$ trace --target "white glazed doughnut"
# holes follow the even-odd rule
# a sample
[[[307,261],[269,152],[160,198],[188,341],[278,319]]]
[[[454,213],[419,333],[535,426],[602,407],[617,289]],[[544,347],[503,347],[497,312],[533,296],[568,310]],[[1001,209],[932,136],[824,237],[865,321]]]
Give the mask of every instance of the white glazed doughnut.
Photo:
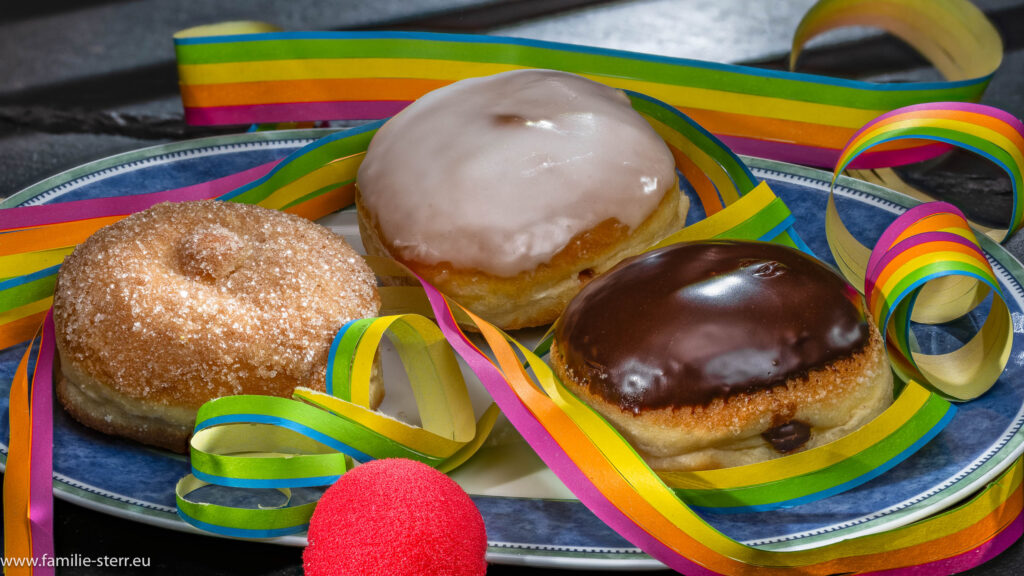
[[[466,306],[505,329],[551,323],[582,285],[626,256],[635,254],[681,226],[689,203],[679,192],[673,156],[663,140],[631,106],[624,92],[571,74],[546,70],[518,70],[487,77],[464,80],[425,95],[387,122],[374,137],[358,175],[358,204],[361,234],[369,254],[392,256]]]

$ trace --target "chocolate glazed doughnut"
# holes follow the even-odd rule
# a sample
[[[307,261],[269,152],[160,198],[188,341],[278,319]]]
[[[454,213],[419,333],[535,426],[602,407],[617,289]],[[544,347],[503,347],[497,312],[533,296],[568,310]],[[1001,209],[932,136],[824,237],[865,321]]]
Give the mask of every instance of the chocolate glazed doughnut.
[[[827,443],[863,425],[892,403],[892,378],[881,337],[864,313],[862,298],[841,277],[816,260],[794,249],[762,242],[712,241],[674,245],[631,258],[589,284],[570,304],[557,326],[552,351],[552,365],[562,381],[611,421],[656,471],[710,469],[753,463]]]
[[[59,273],[53,307],[57,347],[62,375],[57,385],[58,398],[70,415],[91,428],[184,453],[197,410],[204,402],[222,396],[240,394],[288,396],[297,385],[323,390],[328,350],[335,333],[349,320],[376,315],[380,305],[375,279],[365,262],[344,240],[323,227],[293,215],[249,205],[215,201],[158,205],[100,230],[69,255]],[[379,403],[384,391],[376,385],[373,396]]]

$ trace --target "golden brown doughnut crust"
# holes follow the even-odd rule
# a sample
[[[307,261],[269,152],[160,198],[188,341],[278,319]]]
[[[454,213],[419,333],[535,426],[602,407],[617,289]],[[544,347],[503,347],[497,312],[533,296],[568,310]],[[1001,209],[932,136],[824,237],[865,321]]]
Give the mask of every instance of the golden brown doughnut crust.
[[[581,381],[566,369],[557,340],[551,346],[551,364],[558,377],[569,389],[606,418],[632,445],[655,471],[663,474],[678,471],[715,469],[755,463],[781,456],[761,435],[770,429],[793,420],[804,422],[811,427],[811,439],[800,449],[809,449],[831,442],[857,429],[885,410],[892,402],[892,376],[882,339],[873,323],[869,322],[871,333],[868,345],[858,353],[775,387],[715,400],[706,406],[645,410],[637,414],[627,411],[589,391],[587,382]]]
[[[575,237],[548,262],[534,269],[509,277],[500,277],[480,270],[455,268],[448,261],[433,265],[400,258],[381,233],[374,217],[361,201],[357,185],[356,201],[360,233],[367,255],[395,258],[447,295],[498,327],[507,330],[544,325],[554,321],[573,297],[590,279],[607,271],[621,260],[639,253],[682,227],[689,208],[689,198],[679,190],[678,181],[669,187],[656,209],[642,224],[632,231],[614,219],[607,220]]]
[[[57,346],[66,382],[58,385],[58,395],[76,418],[105,432],[124,435],[163,446],[183,448],[196,408],[212,398],[237,394],[289,396],[296,385],[322,390],[329,346],[334,334],[349,320],[376,315],[380,305],[373,274],[359,255],[342,239],[325,228],[293,215],[250,205],[216,201],[157,205],[100,230],[68,256],[59,274],[53,307]],[[153,434],[170,436],[169,441],[153,441]],[[138,433],[144,423],[151,431]],[[107,405],[109,412],[95,413]]]

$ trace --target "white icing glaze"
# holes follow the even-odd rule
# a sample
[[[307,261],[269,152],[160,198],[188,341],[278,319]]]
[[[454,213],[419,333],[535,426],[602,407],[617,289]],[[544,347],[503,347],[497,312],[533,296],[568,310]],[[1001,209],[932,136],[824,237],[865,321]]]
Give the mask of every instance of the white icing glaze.
[[[575,75],[547,70],[519,70],[481,78],[463,80],[423,96],[387,122],[374,137],[358,174],[362,203],[376,218],[383,238],[401,258],[431,265],[446,261],[459,268],[473,268],[499,276],[513,276],[547,262],[577,235],[612,217],[633,230],[653,212],[675,179],[674,159],[664,142],[643,118],[633,110],[623,92]]]

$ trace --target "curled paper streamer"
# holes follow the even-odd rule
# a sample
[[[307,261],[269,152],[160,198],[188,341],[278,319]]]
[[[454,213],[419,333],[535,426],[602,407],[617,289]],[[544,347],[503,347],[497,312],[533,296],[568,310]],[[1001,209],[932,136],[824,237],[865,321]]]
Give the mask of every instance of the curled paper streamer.
[[[391,32],[305,32],[177,37],[175,41],[182,97],[188,122],[197,125],[382,118],[391,116],[425,93],[457,80],[520,68],[548,68],[577,73],[612,86],[648,94],[686,113],[737,152],[797,163],[831,167],[854,131],[880,113],[911,104],[934,101],[977,101],[1003,56],[999,35],[983,14],[966,0],[824,0],[806,15],[794,39],[795,54],[810,37],[838,25],[869,25],[883,27],[909,42],[935,63],[952,81],[902,84],[879,84],[538,41],[488,36]],[[887,146],[861,157],[860,167],[892,166],[933,157],[946,149],[942,145],[903,142]]]
[[[945,203],[931,203],[913,208],[896,220],[870,252],[845,229],[831,195],[825,219],[830,248],[841,270],[855,286],[862,286],[870,313],[885,336],[895,371],[904,379],[914,379],[928,384],[954,400],[969,400],[987,391],[996,381],[1008,361],[1013,336],[1012,323],[999,284],[964,215],[955,207]],[[991,233],[1002,239],[1016,232],[1024,222],[1024,203],[1020,202],[1024,156],[1024,124],[1001,110],[975,104],[935,103],[898,109],[879,117],[858,131],[845,148],[833,174],[833,185],[840,172],[866,150],[886,142],[907,139],[935,140],[968,149],[994,161],[1009,174],[1013,188],[1014,209],[1007,231]],[[916,350],[910,322],[938,323],[953,320],[974,309],[991,292],[993,296],[988,316],[976,335],[958,350],[943,354],[924,354]]]
[[[794,219],[788,209],[779,200],[769,208],[763,201],[767,198],[764,191],[748,200],[741,202],[754,188],[768,188],[763,183],[759,186],[748,168],[726,146],[691,119],[665,104],[650,97],[627,91],[633,106],[651,125],[667,144],[677,163],[677,168],[694,188],[708,219],[694,225],[697,229],[687,232],[692,226],[678,233],[695,238],[710,238],[717,216],[727,204],[748,217],[758,212],[763,215],[759,218],[749,218],[755,225],[742,231],[736,222],[729,222],[728,227],[734,230],[734,237],[765,240],[777,240],[781,243],[812,253],[793,228]],[[767,194],[774,196],[768,189]]]
[[[833,29],[850,26],[868,26],[883,29],[904,40],[929,60],[951,84],[989,76],[999,67],[1003,54],[1003,45],[999,35],[981,12],[971,2],[922,0],[830,0],[818,2],[804,15],[793,37],[789,68],[794,69],[804,46],[811,39]]]
[[[54,567],[40,560],[54,557],[53,527],[52,426],[48,418],[38,418],[39,414],[50,415],[52,408],[52,369],[54,357],[54,332],[52,316],[48,311],[41,329],[33,340],[38,340],[38,346],[30,345],[18,365],[11,388],[9,405],[10,435],[9,456],[4,476],[3,496],[4,502],[4,554],[5,558],[40,559],[39,566],[13,566],[5,568],[5,574],[53,575]],[[30,382],[27,368],[34,352],[35,363]],[[16,459],[10,455],[23,455]]]
[[[1013,193],[1013,209],[1006,231],[989,230],[987,235],[998,241],[1004,240],[1019,230],[1024,223],[1024,204],[1018,196],[1023,192],[1022,167],[1024,163],[1024,123],[1006,112],[993,107],[975,104],[950,102],[937,102],[901,108],[880,116],[858,130],[844,148],[836,165],[836,175],[872,148],[896,141],[938,141],[966,149],[993,161],[1009,175]]]
[[[910,210],[890,227],[872,253],[865,290],[869,310],[879,326],[887,328],[887,343],[894,369],[903,379],[920,378],[953,399],[968,400],[986,392],[999,377],[1009,358],[1013,337],[1011,318],[998,283],[986,258],[977,245],[965,219],[958,209],[945,203],[929,203]],[[991,289],[993,293],[991,308],[984,323],[976,335],[960,349],[946,354],[924,354],[916,352],[913,344],[910,319],[915,306],[935,305],[934,299],[925,303],[920,295],[927,282],[955,276],[965,277]],[[947,220],[944,230],[903,234],[912,225],[929,220]]]
[[[673,569],[689,574],[792,574],[819,574],[852,573],[911,568],[906,573],[930,573],[956,562],[961,552],[982,547],[1014,522],[1021,512],[1020,488],[1021,466],[1020,460],[978,498],[939,517],[884,533],[856,538],[820,548],[791,552],[773,552],[745,546],[728,538],[704,522],[651,471],[613,428],[564,388],[542,362],[491,325],[423,283],[441,328],[458,353],[467,361],[509,419],[549,467],[599,517],[627,539]],[[495,360],[479,351],[454,322],[453,311],[457,309],[471,318],[486,340]],[[524,354],[539,379],[531,380],[516,353]],[[535,386],[540,383],[546,395]]]
[[[955,410],[950,404],[912,382],[885,412],[854,432],[828,445],[789,456],[784,462],[769,462],[716,470],[692,472],[660,472],[659,476],[685,502],[695,508],[716,512],[737,512],[764,511],[806,503],[849,490],[883,474],[910,456],[938,434],[953,418]]]
[[[793,224],[794,219],[788,208],[771,190],[767,184],[763,182],[730,206],[728,210],[722,210],[671,235],[648,249],[653,250],[676,243],[689,241],[720,238],[772,241],[790,245],[795,245],[782,235]],[[807,252],[811,250],[801,243],[801,248]]]
[[[330,354],[332,368],[327,377],[327,394],[344,401],[333,408],[329,405],[321,406],[337,413],[346,413],[345,405],[363,408],[369,406],[370,393],[369,384],[372,378],[377,346],[385,333],[393,334],[391,340],[399,349],[420,413],[423,428],[411,429],[406,445],[439,459],[447,458],[476,435],[471,411],[457,408],[471,406],[467,390],[456,360],[439,330],[426,318],[416,315],[399,315],[370,320],[360,320],[349,323],[336,338]],[[376,412],[368,411],[360,417],[353,414],[351,419],[364,419],[374,430],[383,431],[393,427],[397,430],[391,437],[399,437],[401,422],[382,420]]]
[[[494,404],[474,423],[473,410],[459,367],[436,325],[414,314],[353,321],[340,331],[333,342],[328,367],[330,390],[326,393],[300,388],[295,391],[294,400],[262,396],[229,396],[208,402],[200,408],[190,446],[192,474],[180,480],[176,489],[179,516],[191,525],[223,535],[254,538],[274,537],[304,530],[314,506],[310,504],[265,508],[232,507],[189,500],[189,494],[210,484],[236,488],[289,490],[295,488],[330,485],[352,466],[353,459],[363,462],[373,459],[398,457],[416,460],[448,472],[474,454],[488,435],[499,413]],[[413,426],[371,410],[369,391],[378,344],[386,334],[390,336],[408,373],[423,425]]]

